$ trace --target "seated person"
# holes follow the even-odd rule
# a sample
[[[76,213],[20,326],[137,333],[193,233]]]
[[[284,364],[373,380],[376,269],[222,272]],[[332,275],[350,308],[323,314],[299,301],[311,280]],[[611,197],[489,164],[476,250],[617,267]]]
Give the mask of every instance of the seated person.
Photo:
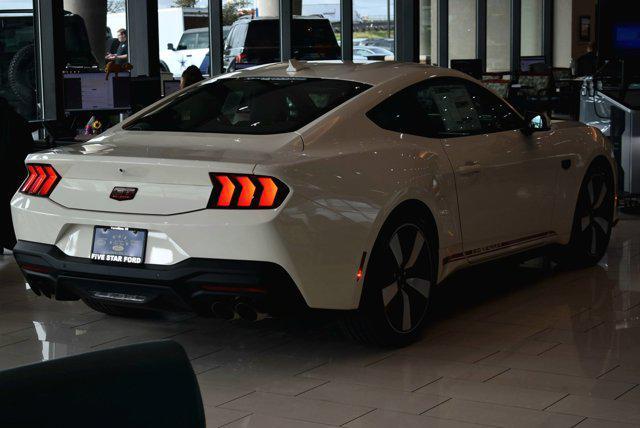
[[[189,65],[182,74],[180,84],[180,89],[183,89],[196,83],[200,81],[205,80],[199,68],[194,65]]]

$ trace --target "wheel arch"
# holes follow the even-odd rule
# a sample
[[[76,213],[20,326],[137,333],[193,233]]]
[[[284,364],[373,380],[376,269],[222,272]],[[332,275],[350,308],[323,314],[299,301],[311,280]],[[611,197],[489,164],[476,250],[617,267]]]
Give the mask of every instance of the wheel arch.
[[[418,215],[423,215],[435,241],[432,246],[432,265],[437,279],[440,265],[439,249],[440,237],[437,222],[432,210],[428,204],[419,198],[413,197],[406,197],[390,206],[390,208],[380,215],[378,220],[372,229],[364,265],[364,273],[362,283],[364,286],[364,280],[371,253],[378,240],[381,233],[385,226],[398,214],[408,212]],[[359,307],[362,294],[363,287],[356,287],[356,292],[354,298],[355,307]]]

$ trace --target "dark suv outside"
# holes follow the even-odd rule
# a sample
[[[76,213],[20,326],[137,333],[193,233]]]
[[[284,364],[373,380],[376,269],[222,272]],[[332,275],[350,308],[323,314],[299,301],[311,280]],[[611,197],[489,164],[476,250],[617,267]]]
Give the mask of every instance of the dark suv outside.
[[[256,65],[280,61],[279,42],[279,19],[274,17],[254,18],[247,16],[234,22],[225,43],[224,52],[224,66],[226,71],[231,71]],[[341,58],[341,51],[331,24],[328,19],[321,16],[294,16],[292,28],[292,56],[297,59],[304,60],[335,60]]]

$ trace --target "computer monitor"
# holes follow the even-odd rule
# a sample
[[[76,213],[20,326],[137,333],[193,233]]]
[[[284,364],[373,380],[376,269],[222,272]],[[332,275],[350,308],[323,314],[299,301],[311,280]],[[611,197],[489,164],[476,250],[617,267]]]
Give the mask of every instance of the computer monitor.
[[[544,56],[524,56],[520,58],[520,71],[523,72],[527,72],[531,71],[531,66],[534,64],[545,63],[546,61],[546,57]]]
[[[164,80],[163,83],[163,95],[166,96],[170,95],[180,90],[180,80]]]
[[[104,72],[69,72],[64,74],[64,109],[70,112],[79,111],[120,110],[126,110],[130,109],[130,80],[129,76],[117,76],[112,74],[107,77]]]
[[[452,59],[451,62],[450,68],[463,72],[479,80],[482,79],[483,69],[483,64],[481,59]]]

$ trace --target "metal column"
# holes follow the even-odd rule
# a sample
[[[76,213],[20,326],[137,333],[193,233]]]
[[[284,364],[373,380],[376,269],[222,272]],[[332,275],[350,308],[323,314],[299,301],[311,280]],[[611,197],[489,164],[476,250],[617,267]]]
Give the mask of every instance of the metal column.
[[[396,0],[395,5],[395,36],[396,52],[395,56],[397,61],[412,62],[419,62],[419,0]]]
[[[512,0],[511,4],[511,70],[512,74],[516,74],[519,70],[521,51],[521,9],[522,7],[521,0]]]
[[[438,4],[438,65],[442,67],[449,67],[449,62],[448,41],[449,35],[448,22],[449,16],[449,4],[448,0],[437,0]]]
[[[280,46],[280,57],[283,62],[292,58],[292,45],[291,41],[292,19],[292,0],[279,0],[280,14],[279,12]]]
[[[127,0],[126,4],[127,26],[127,36],[129,48],[129,62],[133,65],[132,76],[141,76],[158,77],[160,73],[158,27],[158,0],[152,0],[141,1],[137,0]]]
[[[37,69],[36,81],[40,110],[38,114],[39,118],[46,121],[61,120],[64,114],[63,91],[63,73],[65,53],[63,4],[62,0],[35,0],[34,5],[35,48]]]
[[[477,44],[476,47],[476,57],[482,60],[483,67],[483,71],[486,71],[487,57],[487,0],[477,0],[476,33]]]
[[[352,0],[341,0],[341,38],[342,60],[345,61],[349,61],[353,59],[353,4]]]
[[[209,4],[208,8],[209,12],[209,24],[210,48],[209,52],[210,58],[210,71],[211,76],[220,75],[223,71],[223,41],[222,8],[222,0],[209,0]]]
[[[542,46],[546,64],[551,66],[553,63],[553,24],[554,4],[554,0],[543,0],[543,37]]]

